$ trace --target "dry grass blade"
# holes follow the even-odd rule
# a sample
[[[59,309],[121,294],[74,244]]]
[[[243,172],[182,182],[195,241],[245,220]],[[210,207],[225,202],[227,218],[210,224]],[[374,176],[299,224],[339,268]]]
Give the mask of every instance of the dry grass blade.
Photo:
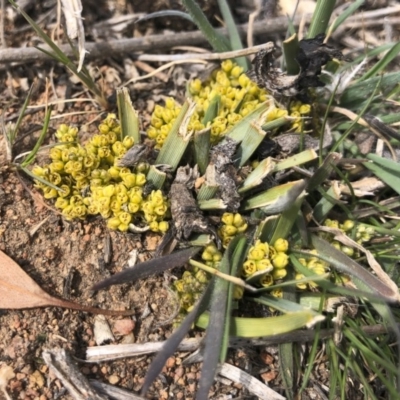
[[[116,274],[111,277],[100,282],[93,286],[93,290],[99,290],[116,284],[120,284],[137,280],[166,270],[175,267],[183,265],[201,249],[200,247],[191,247],[193,248],[184,249],[160,258],[150,260],[137,265],[135,267],[126,269],[120,273]]]
[[[64,13],[68,35],[70,39],[78,39],[79,62],[78,67],[78,72],[81,70],[84,62],[85,54],[85,35],[83,23],[82,12],[82,4],[80,0],[61,0],[62,6]]]
[[[213,284],[209,284],[206,290],[197,303],[193,310],[187,316],[180,326],[163,345],[162,349],[158,352],[151,365],[146,376],[144,383],[141,390],[141,394],[144,395],[150,387],[151,383],[155,380],[162,370],[168,358],[174,353],[181,343],[187,333],[193,325],[198,315],[204,311],[208,304],[207,300],[211,293]]]
[[[73,302],[57,298],[50,295],[43,290],[21,269],[17,263],[16,263],[4,253],[0,250],[0,308],[5,309],[20,309],[53,306],[78,310],[99,314],[110,315],[132,315],[131,311],[104,310],[93,307],[81,305]]]

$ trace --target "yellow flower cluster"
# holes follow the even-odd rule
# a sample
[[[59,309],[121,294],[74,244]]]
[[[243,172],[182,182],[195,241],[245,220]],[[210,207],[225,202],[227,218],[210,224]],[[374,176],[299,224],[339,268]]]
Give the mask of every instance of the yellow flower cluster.
[[[309,269],[316,275],[322,275],[327,272],[329,268],[329,264],[323,261],[317,257],[310,257],[308,260],[304,258],[299,258],[298,260],[301,264]],[[299,289],[305,290],[308,286],[310,288],[314,288],[318,285],[314,282],[309,282],[305,283],[303,282],[296,285]],[[298,273],[294,276],[296,280],[300,280],[304,278],[304,274]],[[312,249],[309,253],[317,255],[317,251]]]
[[[231,60],[226,60],[221,63],[221,67],[213,72],[210,78],[204,82],[199,79],[192,80],[188,86],[189,93],[196,104],[196,109],[191,118],[188,128],[189,130],[198,131],[207,127],[211,127],[211,141],[214,145],[221,140],[229,128],[233,127],[236,123],[255,109],[268,98],[267,92],[259,87],[244,73],[243,68],[237,65]],[[156,105],[151,118],[150,126],[147,131],[148,138],[155,140],[155,148],[161,148],[181,108],[172,98],[166,98],[165,107]],[[290,108],[290,113],[285,109],[273,106],[266,116],[265,123],[289,115],[294,118],[291,128],[296,132],[301,132],[305,116],[310,114],[310,105],[297,102],[293,102]],[[209,121],[206,120],[207,111],[212,108],[216,109]]]
[[[213,268],[218,269],[219,267],[220,262],[222,258],[222,254],[213,242],[205,247],[202,253],[201,257],[205,264]]]
[[[245,278],[247,278],[258,272],[265,272],[260,279],[260,284],[264,287],[269,287],[277,280],[283,279],[287,274],[286,268],[290,262],[287,254],[289,245],[287,240],[280,238],[273,245],[257,240],[255,244],[250,249],[248,253],[247,260],[243,263],[242,274]]]
[[[354,222],[350,220],[345,220],[341,225],[338,220],[333,220],[327,219],[324,223],[325,226],[342,230],[345,234],[353,238],[357,243],[361,244],[370,240],[375,235],[375,231],[373,227],[360,224],[356,226]],[[324,233],[320,236],[322,236],[331,243],[331,245],[341,251],[348,256],[356,258],[359,257],[359,252],[355,249],[351,247],[344,245],[337,241],[333,240],[333,235]]]
[[[241,214],[237,213],[233,214],[234,213],[223,213],[221,220],[222,224],[218,231],[218,233],[222,241],[223,248],[227,248],[229,243],[237,234],[245,232],[247,229],[248,225],[246,221]]]
[[[306,121],[305,117],[309,116],[311,112],[311,106],[308,104],[304,104],[299,101],[293,101],[290,105],[290,117],[294,119],[291,127],[294,132],[299,133],[303,132],[304,131],[305,121]]]
[[[62,211],[63,216],[69,220],[78,218],[83,219],[88,215],[100,215],[107,220],[107,224],[110,229],[117,229],[121,231],[127,231],[130,223],[136,218],[141,222],[147,223],[153,232],[165,232],[168,228],[168,223],[164,220],[168,215],[168,202],[165,196],[159,191],[153,191],[147,198],[143,198],[143,187],[146,182],[146,177],[141,166],[137,166],[135,170],[125,167],[119,167],[118,162],[128,150],[134,145],[133,137],[126,137],[121,141],[121,128],[114,114],[109,114],[105,120],[99,125],[99,133],[94,135],[85,146],[81,146],[77,141],[78,128],[61,125],[55,134],[59,143],[48,152],[52,162],[42,167],[36,165],[32,171],[36,176],[43,179],[35,181],[35,186],[42,190],[46,199],[56,199],[55,206]],[[43,180],[51,183],[54,187],[47,185]]]
[[[261,89],[244,73],[243,68],[237,65],[231,60],[226,60],[221,63],[221,68],[213,72],[210,79],[203,83],[198,78],[189,83],[189,92],[196,103],[196,110],[202,120],[214,100],[219,98],[218,110],[216,116],[206,124],[211,127],[211,139],[212,143],[217,143],[224,135],[227,130],[252,111],[260,104],[267,100],[267,92],[263,89]]]
[[[180,312],[174,322],[175,327],[179,326],[186,314],[191,311],[195,303],[204,291],[209,280],[208,274],[204,271],[195,267],[191,267],[191,269],[184,272],[181,279],[175,281],[173,286],[178,296],[180,303]],[[201,257],[205,264],[213,268],[218,269],[222,257],[222,253],[217,248],[214,243],[213,243],[206,246],[203,251]]]
[[[174,122],[181,111],[181,106],[177,104],[173,98],[167,98],[165,101],[165,107],[158,105],[155,106],[151,119],[149,128],[147,130],[147,136],[151,139],[155,141],[155,148],[159,150],[162,146],[172,127]],[[198,131],[204,128],[204,126],[199,120],[199,115],[194,112],[188,125],[188,131]]]

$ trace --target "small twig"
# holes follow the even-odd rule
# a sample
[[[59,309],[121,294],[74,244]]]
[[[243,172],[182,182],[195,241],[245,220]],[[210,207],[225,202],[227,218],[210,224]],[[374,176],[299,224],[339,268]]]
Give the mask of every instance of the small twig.
[[[168,76],[160,71],[156,72],[155,69],[148,64],[140,60],[136,61],[135,60],[134,64],[137,68],[149,74],[154,74],[160,80],[164,82],[168,82]]]
[[[154,353],[159,351],[163,346],[165,342],[149,342],[145,343],[108,345],[88,347],[86,351],[86,360],[80,360],[88,363],[101,362]],[[304,343],[313,341],[315,338],[315,330],[298,330],[287,333],[264,338],[246,338],[230,337],[229,347],[258,346],[271,346],[286,343]],[[177,350],[183,352],[192,352],[198,349],[202,340],[201,338],[189,338],[182,341]],[[392,328],[388,328],[382,325],[375,325],[371,326],[365,326],[361,327],[362,331],[368,336],[373,337],[390,332]],[[319,333],[319,339],[322,340],[333,337],[335,331],[332,327],[331,329],[322,329]]]
[[[158,61],[162,62],[169,61],[174,61],[193,60],[216,61],[235,58],[245,56],[256,53],[261,50],[267,50],[273,48],[274,46],[273,42],[268,42],[261,45],[251,47],[244,49],[226,52],[218,53],[209,53],[195,54],[191,53],[181,54],[168,55],[166,54],[160,55],[144,54],[137,56],[137,60],[150,61]]]

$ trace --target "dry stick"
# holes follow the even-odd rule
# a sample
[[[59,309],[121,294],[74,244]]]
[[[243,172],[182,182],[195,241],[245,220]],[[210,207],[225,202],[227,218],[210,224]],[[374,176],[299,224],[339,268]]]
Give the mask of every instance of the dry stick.
[[[206,39],[200,31],[193,31],[191,32],[184,32],[167,35],[163,34],[146,36],[141,38],[123,39],[106,42],[96,43],[91,42],[86,44],[86,59],[100,59],[108,57],[119,56],[141,51],[148,51],[164,49],[182,45],[197,45],[206,43]],[[4,63],[17,62],[24,62],[43,61],[51,59],[50,57],[36,48],[9,48],[0,50],[0,62]],[[267,34],[275,34],[285,32],[288,26],[287,16],[273,19],[256,22],[252,27],[254,35]],[[400,11],[400,5],[383,9],[364,12],[362,18],[364,22],[369,19],[374,20],[380,17],[396,13]],[[360,21],[360,15],[356,15],[349,18],[342,26],[348,28]],[[68,57],[74,57],[74,53],[68,43],[59,47]],[[244,36],[248,33],[249,24],[238,25],[239,32]],[[302,17],[297,15],[293,21],[294,26],[298,26]],[[219,34],[227,34],[227,28],[216,29]],[[311,21],[311,15],[306,15],[307,22]]]
[[[99,362],[143,355],[153,353],[158,351],[163,347],[165,342],[146,342],[148,343],[112,345],[98,346],[88,347],[86,351],[86,360],[81,360],[88,363]],[[304,343],[314,341],[316,333],[314,330],[297,330],[289,333],[263,338],[242,338],[230,337],[229,347],[257,346],[271,346],[286,343]],[[189,338],[182,341],[178,347],[177,351],[189,352],[198,349],[203,338]],[[391,328],[388,328],[382,325],[374,325],[370,326],[365,326],[361,327],[362,331],[368,336],[373,337],[391,332]],[[322,329],[319,333],[319,339],[324,340],[332,337],[334,333],[334,329]]]
[[[163,62],[168,61],[180,61],[184,60],[193,61],[193,59],[197,60],[214,61],[218,61],[227,59],[240,57],[250,55],[256,53],[261,50],[271,50],[274,46],[273,42],[267,42],[267,43],[243,49],[219,53],[195,53],[175,54],[171,55],[167,54],[158,55],[150,54],[142,54],[137,56],[138,60]]]
[[[194,31],[169,34],[151,35],[139,38],[114,40],[106,42],[97,43],[89,42],[85,46],[88,53],[85,58],[88,59],[99,59],[130,54],[135,52],[161,50],[181,45],[197,45],[207,43],[206,39],[200,31]],[[27,62],[51,60],[49,56],[36,48],[28,47],[30,48],[11,48],[0,50],[0,62],[4,63],[17,62]],[[281,17],[267,21],[256,22],[253,26],[253,31],[254,35],[278,33],[286,31],[288,24],[287,17]],[[69,44],[59,46],[63,53],[69,57],[74,57],[74,53]],[[248,29],[248,24],[238,25],[239,32],[244,36]],[[227,29],[221,28],[216,30],[220,34],[227,34]],[[295,25],[299,23],[301,17],[297,17],[293,20]],[[43,46],[44,49],[48,50],[48,46]],[[312,16],[308,16],[307,18],[308,22]]]

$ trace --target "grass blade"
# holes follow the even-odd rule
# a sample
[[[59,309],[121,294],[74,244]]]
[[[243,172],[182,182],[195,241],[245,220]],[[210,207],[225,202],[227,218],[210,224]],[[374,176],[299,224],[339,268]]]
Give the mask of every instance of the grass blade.
[[[384,71],[388,64],[399,54],[400,50],[400,42],[398,42],[388,51],[382,59],[378,62],[358,80],[358,82],[362,82],[366,80],[375,76]]]
[[[398,300],[398,293],[396,293],[387,285],[376,277],[370,272],[355,261],[343,253],[332,246],[326,241],[315,235],[312,235],[312,243],[318,252],[318,257],[326,261],[339,272],[347,274],[351,276],[357,288],[370,293],[376,294],[381,296],[388,301],[391,302]]]
[[[218,4],[224,21],[227,27],[230,42],[230,46],[232,50],[238,50],[243,49],[242,41],[236,24],[234,20],[228,3],[226,0],[218,0]],[[244,68],[246,72],[249,66],[247,60],[243,57],[235,58],[235,62],[239,65]]]
[[[336,0],[318,0],[316,6],[310,25],[307,37],[309,38],[313,38],[319,34],[326,32],[332,13],[336,3]]]
[[[167,360],[176,350],[192,326],[199,314],[205,311],[208,304],[208,299],[212,292],[213,282],[210,283],[192,311],[188,314],[182,323],[167,340],[152,362],[146,375],[144,383],[141,389],[141,395],[144,396],[150,386],[161,372]]]
[[[198,400],[207,400],[210,387],[212,386],[218,365],[218,361],[224,362],[229,342],[230,318],[231,307],[230,300],[231,283],[220,278],[215,281],[210,308],[210,327],[207,331],[204,343],[204,358],[198,392],[196,398]],[[242,237],[236,237],[229,244],[220,265],[220,272],[227,274],[231,274],[234,269],[238,267],[238,262],[242,262],[245,254],[246,239]]]
[[[51,107],[48,107],[44,118],[44,123],[41,134],[36,142],[34,147],[23,162],[21,163],[21,167],[26,167],[32,163],[35,159],[36,155],[40,148],[46,135],[48,128],[50,120],[51,114]]]
[[[299,181],[290,182],[275,187],[254,196],[244,201],[242,208],[245,211],[260,208],[265,213],[270,215],[279,213],[284,211],[290,207],[301,194],[307,185],[307,180],[297,180]]]
[[[342,23],[356,11],[359,7],[365,3],[365,0],[357,0],[352,3],[350,3],[346,9],[336,18],[328,30],[331,34],[332,33],[338,28],[339,28]]]
[[[127,88],[124,87],[117,89],[117,102],[122,134],[122,139],[127,136],[134,138],[134,144],[139,144],[140,142],[139,120],[137,111],[133,107],[129,91]]]
[[[380,160],[380,164],[376,164],[379,158],[380,157],[372,155],[368,155],[368,158],[373,159],[374,163],[367,162],[363,164],[366,168],[372,172],[380,179],[384,182],[400,195],[400,185],[399,168],[399,164],[392,162],[389,160]],[[391,170],[382,166],[382,162],[383,164],[391,166]]]
[[[188,260],[200,251],[201,247],[193,247],[186,249],[177,251],[171,254],[158,258],[146,261],[131,268],[128,268],[94,285],[92,289],[96,291],[110,286],[134,281],[175,267],[184,265]]]
[[[224,39],[216,32],[198,5],[196,1],[192,0],[182,0],[182,3],[185,7],[191,16],[194,22],[198,27],[204,35],[215,51],[219,52],[223,52],[231,50]]]
[[[178,116],[174,122],[170,131],[159,153],[155,163],[158,164],[169,164],[174,171],[177,167],[193,135],[193,132],[188,132],[187,128],[191,117],[195,109],[195,103],[187,98]]]

